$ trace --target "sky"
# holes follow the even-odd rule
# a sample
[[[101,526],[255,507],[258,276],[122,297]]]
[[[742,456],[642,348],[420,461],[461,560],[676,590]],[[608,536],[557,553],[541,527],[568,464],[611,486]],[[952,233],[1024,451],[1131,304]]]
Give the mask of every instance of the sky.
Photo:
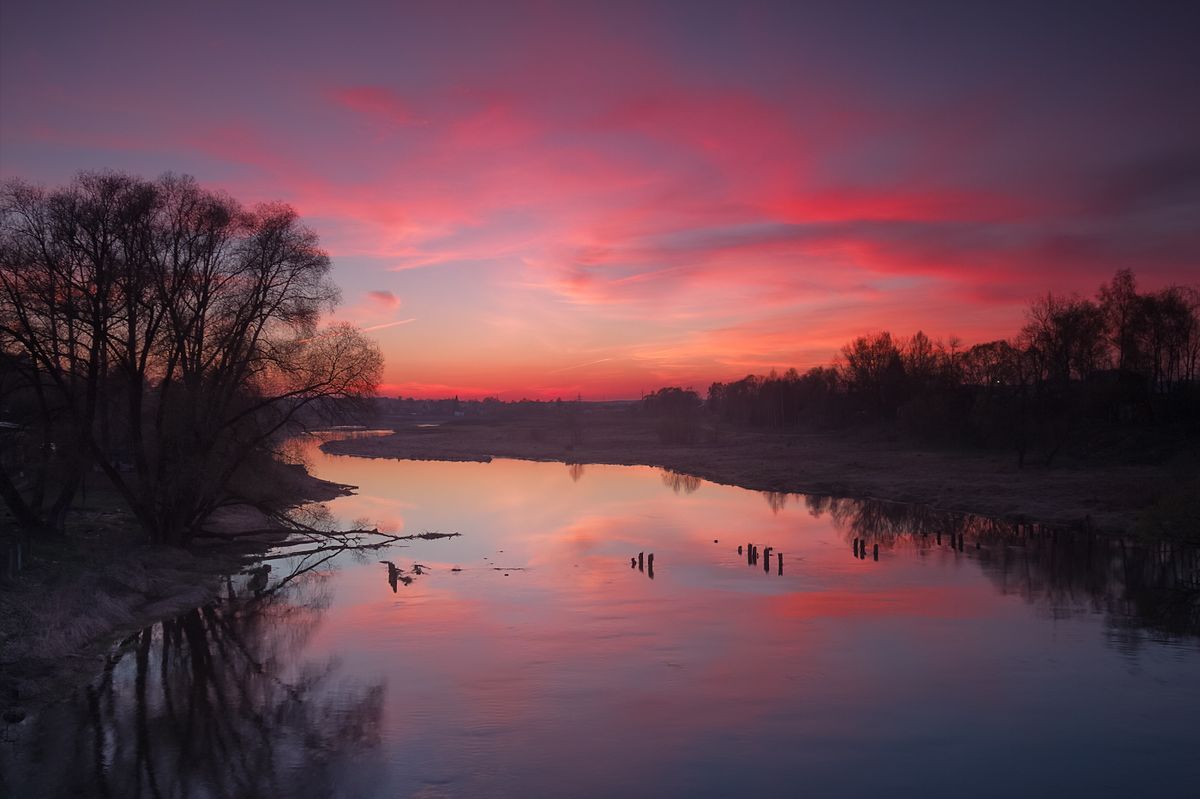
[[[80,170],[119,169],[148,177],[182,171],[247,203],[278,199],[294,205],[329,251],[344,299],[334,318],[367,328],[387,358],[382,392],[388,395],[623,398],[669,384],[705,389],[711,381],[827,363],[855,335],[884,329],[973,343],[1013,335],[1031,298],[1049,291],[1090,295],[1119,268],[1132,268],[1146,290],[1200,278],[1200,3],[649,2],[205,3],[0,1],[0,176],[58,186]]]

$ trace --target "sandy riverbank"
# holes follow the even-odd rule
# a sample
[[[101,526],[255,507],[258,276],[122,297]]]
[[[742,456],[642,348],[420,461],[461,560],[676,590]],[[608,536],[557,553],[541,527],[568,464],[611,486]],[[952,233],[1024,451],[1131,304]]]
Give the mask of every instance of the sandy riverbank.
[[[402,426],[388,436],[334,440],[322,445],[330,453],[367,457],[440,460],[487,460],[494,457],[561,461],[567,463],[645,465],[665,468],[753,490],[871,498],[928,505],[936,509],[1053,524],[1089,524],[1101,531],[1119,533],[1133,530],[1140,512],[1153,501],[1167,475],[1162,467],[1146,465],[1082,466],[1065,460],[1052,468],[1031,465],[1021,469],[1009,453],[954,452],[916,449],[899,442],[842,433],[759,433],[751,431],[721,431],[716,439],[693,445],[662,445],[648,421],[614,418],[590,420],[579,442],[572,445],[569,433],[549,422],[457,420],[433,427]]]

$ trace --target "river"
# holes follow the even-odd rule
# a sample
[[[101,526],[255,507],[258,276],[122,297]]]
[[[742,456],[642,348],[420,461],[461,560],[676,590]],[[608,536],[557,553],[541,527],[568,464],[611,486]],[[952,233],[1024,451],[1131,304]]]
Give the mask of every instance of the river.
[[[495,460],[487,464],[375,460],[322,454],[313,441],[304,449],[316,475],[359,488],[327,506],[340,523],[366,520],[394,533],[459,532],[458,538],[405,541],[382,550],[275,559],[271,571],[232,577],[221,601],[144,630],[113,648],[107,669],[90,686],[7,734],[0,756],[7,782],[29,796],[516,797],[939,796],[1182,796],[1200,784],[1195,745],[1200,717],[1200,563],[1195,552],[931,512],[908,506],[753,492],[651,468]]]

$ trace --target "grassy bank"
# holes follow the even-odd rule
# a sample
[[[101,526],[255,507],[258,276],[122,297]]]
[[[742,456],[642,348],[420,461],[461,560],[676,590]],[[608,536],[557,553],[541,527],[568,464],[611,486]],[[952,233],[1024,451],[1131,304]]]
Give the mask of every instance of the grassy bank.
[[[598,414],[587,419],[580,430],[567,429],[551,420],[453,420],[434,427],[399,425],[391,436],[334,440],[322,445],[327,452],[367,457],[443,460],[483,460],[499,457],[584,463],[656,466],[754,490],[869,498],[924,504],[938,509],[1053,524],[1085,524],[1109,533],[1133,532],[1173,478],[1166,467],[1147,464],[1088,464],[1061,457],[1052,468],[1030,464],[1020,469],[1011,454],[923,449],[873,431],[845,433],[765,433],[743,430],[706,431],[701,443],[682,445],[662,444],[651,421],[623,414]]]

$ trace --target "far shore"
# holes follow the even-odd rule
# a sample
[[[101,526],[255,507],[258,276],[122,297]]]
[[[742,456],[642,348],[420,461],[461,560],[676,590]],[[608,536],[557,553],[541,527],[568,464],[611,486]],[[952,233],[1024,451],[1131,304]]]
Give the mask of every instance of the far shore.
[[[742,430],[705,431],[702,443],[682,445],[661,444],[649,420],[615,417],[588,419],[580,437],[549,420],[502,420],[452,419],[435,426],[398,423],[390,435],[334,439],[321,445],[328,453],[373,458],[457,461],[486,461],[496,457],[583,464],[643,465],[668,469],[712,481],[759,491],[865,498],[925,505],[937,510],[977,514],[1008,520],[1057,525],[1079,525],[1110,534],[1133,533],[1140,513],[1154,501],[1168,477],[1165,468],[1148,465],[1081,465],[1064,458],[1052,468],[1037,464],[1020,468],[1010,453],[922,449],[894,440],[853,433],[764,433]]]

